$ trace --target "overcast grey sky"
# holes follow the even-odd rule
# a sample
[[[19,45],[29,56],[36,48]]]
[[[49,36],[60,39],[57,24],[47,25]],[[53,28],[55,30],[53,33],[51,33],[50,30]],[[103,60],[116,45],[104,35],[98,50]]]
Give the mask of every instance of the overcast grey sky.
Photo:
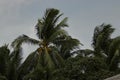
[[[116,30],[114,34],[114,36],[116,36],[120,35],[120,0],[0,0],[0,46],[6,43],[10,43],[11,42],[17,37],[22,34],[25,34],[31,37],[35,38],[35,31],[34,26],[36,25],[38,18],[40,18],[43,16],[46,9],[47,8],[55,8],[59,9],[63,14],[64,12],[64,17],[68,17],[69,18],[68,22],[69,26],[68,31],[71,36],[78,39],[84,44],[83,48],[91,48],[91,44],[94,27],[103,23],[110,24],[112,24],[115,29],[116,27]],[[27,45],[26,47],[28,47]]]

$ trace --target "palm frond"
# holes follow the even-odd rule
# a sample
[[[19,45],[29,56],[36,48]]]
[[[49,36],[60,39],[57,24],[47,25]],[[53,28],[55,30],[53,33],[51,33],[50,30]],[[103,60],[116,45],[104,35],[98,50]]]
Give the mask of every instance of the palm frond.
[[[48,52],[46,47],[45,50],[44,57],[46,68],[48,68],[48,70],[51,70],[55,68],[55,66],[51,58],[49,53]]]
[[[45,33],[50,31],[54,28],[55,24],[54,21],[59,13],[59,10],[52,8],[48,9],[47,9],[45,14],[43,18],[44,26],[43,32],[44,36],[48,37],[47,36],[46,34],[45,36]]]
[[[114,53],[113,59],[112,57],[110,64],[109,65],[109,70],[113,70],[111,71],[118,69],[118,64],[120,59],[118,58],[120,58],[120,54],[119,50],[115,50],[117,51]]]
[[[40,19],[39,18],[38,22],[35,27],[37,33],[36,34],[39,39],[41,39],[43,37],[43,33],[42,32],[44,28],[44,22]]]
[[[60,23],[56,25],[56,28],[67,27],[68,27],[67,21],[68,19],[68,17],[65,17]]]
[[[109,50],[108,59],[108,63],[109,65],[111,61],[115,54],[116,50],[118,50],[120,47],[120,37],[115,37],[117,38],[114,38],[110,45]]]
[[[94,48],[97,42],[97,38],[101,35],[104,42],[108,40],[109,38],[110,40],[111,35],[114,31],[116,29],[112,28],[113,27],[109,24],[107,25],[105,24],[101,24],[103,25],[98,26],[94,29],[93,42],[92,44]]]
[[[57,44],[55,45],[62,45],[63,48],[71,50],[78,48],[79,48],[79,44],[81,44],[79,41],[79,40],[72,38],[70,36],[65,39],[60,41],[58,41],[54,42]]]
[[[38,62],[38,54],[37,56],[36,51],[35,51],[31,53],[25,60],[19,68],[18,70],[18,74],[19,74],[18,78],[21,78],[22,76],[22,78],[27,74],[34,69]]]
[[[41,43],[39,41],[29,37],[25,35],[21,35],[23,36],[20,36],[13,41],[11,45],[13,48],[19,48],[22,44],[23,43],[27,43],[39,45],[37,44]]]
[[[17,66],[15,67],[19,67],[21,65],[22,55],[22,48],[21,47],[18,49],[12,50],[14,51],[10,54],[12,63],[13,63]]]
[[[63,14],[60,14],[56,17],[55,18],[53,22],[53,24],[56,24],[58,20]]]
[[[61,36],[68,36],[68,34],[65,30],[61,29],[60,29],[56,31],[52,34],[51,35],[48,40],[48,42],[52,42],[53,41],[57,38]]]
[[[80,49],[82,50],[78,50],[73,53],[80,55],[79,54],[84,57],[86,57],[90,55],[93,55],[94,53],[94,51],[89,49]]]
[[[50,35],[51,37],[51,33],[52,35],[54,31],[52,30],[56,28],[60,29],[58,28],[68,26],[66,22],[67,22],[67,18],[64,18],[61,22],[57,24],[58,19],[64,14],[59,14],[59,10],[53,8],[49,8],[48,10],[47,8],[45,14],[43,18],[39,20],[38,21],[37,25],[35,26],[37,31],[37,35],[39,39],[48,39],[49,37]]]
[[[50,53],[53,60],[57,67],[60,68],[62,66],[64,66],[64,60],[60,54],[57,48],[52,46],[53,47],[49,47],[52,49],[52,52]]]
[[[79,40],[72,38],[70,37],[72,36],[68,36],[66,37],[62,36],[58,38],[57,37],[54,41],[53,39],[53,42],[58,49],[60,53],[61,56],[66,59],[67,58],[71,56],[72,55],[74,54],[72,53],[75,49],[79,49],[79,44],[83,45],[79,42]]]
[[[96,27],[94,31],[93,41],[92,45],[95,51],[95,55],[100,56],[109,55],[108,54],[108,48],[111,42],[111,35],[114,31],[116,29],[112,28],[113,27],[109,24],[105,25],[107,24],[103,24],[101,25]],[[105,55],[103,55],[103,54],[104,54]]]

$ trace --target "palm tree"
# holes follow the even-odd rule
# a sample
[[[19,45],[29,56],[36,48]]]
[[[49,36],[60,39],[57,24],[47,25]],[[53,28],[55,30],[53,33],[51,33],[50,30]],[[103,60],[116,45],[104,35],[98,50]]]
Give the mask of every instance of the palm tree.
[[[20,53],[21,55],[20,50],[16,50],[18,49],[14,50],[11,54],[10,51],[8,48],[8,45],[3,45],[5,46],[0,47],[0,80],[17,80],[18,73],[17,75],[18,71],[18,69],[21,62],[21,56]]]
[[[112,26],[110,24],[106,25],[107,24],[103,24],[101,25],[96,27],[94,31],[93,40],[92,46],[93,46],[95,53],[95,55],[103,56],[104,55],[108,55],[108,48],[112,39],[111,40],[111,35],[114,31],[114,27],[113,29]]]
[[[30,72],[30,75],[33,74],[36,69],[39,70],[37,69],[43,70],[44,73],[48,75],[46,75],[45,76],[47,80],[50,76],[48,76],[52,73],[49,73],[56,68],[60,67],[64,64],[63,59],[60,55],[65,54],[63,53],[59,53],[61,48],[64,46],[67,50],[67,47],[71,49],[75,49],[79,44],[79,41],[76,39],[71,38],[68,34],[63,28],[66,27],[68,27],[67,23],[67,19],[69,18],[65,17],[61,22],[58,22],[58,19],[64,14],[59,14],[59,10],[51,8],[49,9],[47,9],[43,18],[38,20],[38,22],[36,26],[35,27],[37,33],[36,34],[38,38],[39,39],[34,39],[29,37],[26,35],[19,36],[19,37],[12,42],[12,46],[13,48],[17,48],[21,47],[22,43],[28,43],[40,46],[34,51],[34,52],[30,54],[24,63],[23,63],[24,65],[21,65],[20,70],[20,74],[24,74],[23,75],[29,72]],[[71,43],[66,43],[66,45],[64,45],[66,41],[71,41]],[[27,69],[27,71],[24,71],[24,69]],[[27,65],[27,67],[25,66],[26,65]],[[39,69],[38,67],[39,64]],[[26,63],[28,64],[24,64]],[[32,62],[34,63],[31,63]]]
[[[108,66],[109,70],[113,70],[114,71],[118,69],[118,65],[120,60],[119,57],[120,59],[120,37],[112,38],[111,39],[111,34],[113,33],[115,29],[113,28],[112,27],[112,26],[108,24],[108,25],[103,24],[101,25],[96,27],[94,31],[93,42],[92,44],[94,49],[94,54],[98,56],[103,56],[101,57],[105,59]]]
[[[109,47],[109,46],[112,40],[111,35],[114,31],[116,29],[112,28],[112,26],[110,24],[106,25],[107,24],[103,24],[99,26],[97,26],[94,30],[93,41],[92,45],[94,49],[94,55],[98,57],[105,58],[103,59],[107,60],[109,52],[108,53]]]

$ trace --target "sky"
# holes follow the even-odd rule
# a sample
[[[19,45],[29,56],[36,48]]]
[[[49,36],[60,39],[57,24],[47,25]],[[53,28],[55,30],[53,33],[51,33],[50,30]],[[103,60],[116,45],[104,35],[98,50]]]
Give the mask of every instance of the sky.
[[[23,34],[25,34],[33,38],[36,38],[35,33],[35,27],[34,27],[36,24],[38,19],[42,18],[46,9],[49,8],[54,8],[59,9],[61,13],[64,13],[63,17],[61,18],[68,17],[68,20],[69,28],[66,29],[70,35],[74,38],[79,39],[82,44],[84,44],[85,45],[80,47],[83,48],[91,48],[93,33],[95,27],[102,24],[102,23],[109,24],[110,24],[116,29],[113,35],[112,35],[113,37],[118,36],[120,35],[120,0],[0,0],[0,46],[4,45],[5,44],[10,44],[14,39]],[[25,55],[30,52],[33,47],[30,45],[25,44],[24,47],[27,48],[25,52],[24,50]]]

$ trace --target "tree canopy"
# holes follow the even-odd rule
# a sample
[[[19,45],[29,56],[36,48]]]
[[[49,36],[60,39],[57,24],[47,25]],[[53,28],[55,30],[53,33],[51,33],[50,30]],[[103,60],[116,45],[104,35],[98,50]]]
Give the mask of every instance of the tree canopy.
[[[63,15],[58,9],[51,8],[47,9],[44,15],[41,19],[38,19],[38,21],[35,27],[37,39],[34,39],[24,34],[17,37],[11,44],[12,50],[8,48],[8,45],[4,45],[0,47],[0,80],[102,80],[106,78],[120,73],[120,69],[119,65],[120,61],[120,36],[119,36],[112,38],[111,36],[115,30],[110,24],[103,24],[98,26],[94,29],[92,42],[91,44],[93,49],[80,49],[81,43],[78,39],[76,39],[69,35],[69,34],[65,29],[65,27],[69,27],[67,23],[68,18],[66,17],[62,19],[58,19]],[[38,46],[35,51],[31,52],[27,57],[23,63],[22,61],[22,55],[24,55],[22,52],[22,44],[24,44],[25,43],[34,45],[38,45]]]

